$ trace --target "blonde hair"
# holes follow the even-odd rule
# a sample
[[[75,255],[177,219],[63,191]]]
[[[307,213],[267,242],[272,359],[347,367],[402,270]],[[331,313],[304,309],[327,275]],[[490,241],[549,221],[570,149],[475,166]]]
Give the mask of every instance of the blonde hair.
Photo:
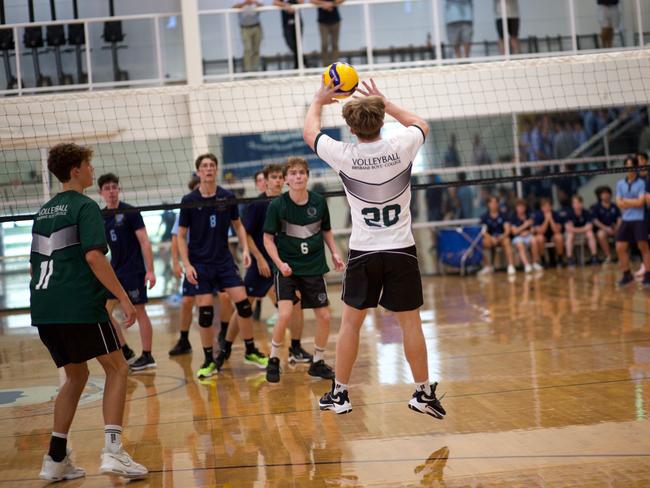
[[[378,136],[383,125],[385,112],[385,106],[383,98],[376,96],[371,96],[367,97],[354,99],[344,105],[342,114],[347,124],[357,137],[364,139],[372,139]]]
[[[308,176],[309,174],[309,167],[308,163],[304,158],[298,157],[289,157],[285,163],[283,167],[283,176],[285,177],[290,169],[294,167],[301,167],[305,169]]]

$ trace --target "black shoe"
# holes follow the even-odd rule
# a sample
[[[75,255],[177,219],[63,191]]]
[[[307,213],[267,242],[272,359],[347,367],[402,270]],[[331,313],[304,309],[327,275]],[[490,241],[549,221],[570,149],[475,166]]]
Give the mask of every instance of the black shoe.
[[[289,363],[311,363],[313,360],[313,356],[306,351],[300,346],[295,348],[291,347],[289,349]]]
[[[634,282],[634,278],[631,272],[625,272],[621,280],[617,282],[618,287],[619,286],[624,286],[630,283]]]
[[[645,286],[650,285],[650,272],[646,272],[642,281],[641,284]]]
[[[594,256],[592,256],[589,261],[588,264],[591,265],[600,265],[601,263],[600,259],[598,257]]]
[[[445,410],[440,403],[435,394],[437,383],[433,383],[429,392],[421,390],[415,392],[409,402],[408,407],[417,412],[430,415],[438,419],[443,419],[446,414]]]
[[[231,352],[232,351],[227,351],[222,349],[219,353],[214,360],[215,364],[217,368],[217,371],[220,371],[225,361],[229,359]]]
[[[268,360],[268,364],[266,368],[266,380],[271,383],[278,383],[280,380],[280,361],[278,357],[273,357]]]
[[[567,260],[567,266],[570,267],[575,267],[576,263],[575,259],[572,257],[568,257]]]
[[[180,338],[174,346],[173,348],[169,350],[168,354],[171,356],[176,356],[191,353],[192,349],[190,342],[186,339]]]
[[[351,412],[352,409],[347,390],[342,390],[335,394],[334,392],[335,388],[335,383],[333,379],[332,384],[332,390],[321,397],[319,404],[320,410],[331,410],[338,414],[345,414]]]
[[[335,374],[332,368],[328,365],[322,359],[312,364],[311,363],[308,373],[310,376],[323,378],[324,379],[334,379]]]
[[[122,347],[122,351],[125,359],[129,365],[130,365],[135,362],[137,358],[136,357],[135,352],[126,344]]]
[[[145,356],[144,353],[132,363],[130,367],[131,371],[141,371],[150,368],[156,368],[156,363],[154,359],[150,354]]]

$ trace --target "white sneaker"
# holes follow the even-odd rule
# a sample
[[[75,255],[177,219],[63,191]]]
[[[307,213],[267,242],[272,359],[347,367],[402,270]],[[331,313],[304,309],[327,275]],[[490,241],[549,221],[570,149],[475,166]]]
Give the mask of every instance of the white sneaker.
[[[131,479],[136,479],[146,477],[148,473],[147,468],[133,461],[129,454],[120,446],[120,451],[117,453],[112,453],[103,449],[101,457],[101,463],[100,472],[103,474],[112,474]]]
[[[482,268],[478,273],[479,276],[483,276],[494,273],[493,272],[493,268],[490,266],[486,266]]]
[[[38,478],[49,481],[54,481],[69,480],[84,477],[86,474],[85,470],[74,465],[71,458],[71,450],[67,449],[66,457],[60,462],[55,462],[47,453],[44,457],[42,467]]]
[[[644,265],[642,264],[638,271],[635,272],[634,275],[636,278],[640,278],[644,276],[646,271]]]
[[[531,273],[533,269],[531,265],[525,265],[525,273]]]
[[[533,263],[532,267],[533,271],[538,272],[540,272],[544,270],[544,269],[541,265],[537,263]]]
[[[514,266],[513,265],[509,265],[507,268],[507,274],[512,276],[516,274],[516,270]]]

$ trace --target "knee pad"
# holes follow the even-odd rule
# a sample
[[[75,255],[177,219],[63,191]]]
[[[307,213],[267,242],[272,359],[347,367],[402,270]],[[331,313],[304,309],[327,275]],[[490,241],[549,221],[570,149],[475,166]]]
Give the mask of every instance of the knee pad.
[[[198,322],[200,327],[204,328],[208,328],[212,326],[214,315],[214,306],[203,306],[199,307],[199,311]]]
[[[248,318],[252,316],[253,315],[253,311],[250,303],[247,298],[235,304],[237,311],[238,315],[243,318]]]

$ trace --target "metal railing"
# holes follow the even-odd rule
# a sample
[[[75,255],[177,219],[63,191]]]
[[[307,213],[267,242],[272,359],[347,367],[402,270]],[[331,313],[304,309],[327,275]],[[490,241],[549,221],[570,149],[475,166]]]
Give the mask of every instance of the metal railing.
[[[188,71],[195,68],[186,65],[186,76],[170,79],[166,77],[161,32],[161,20],[172,17],[180,18],[182,13],[168,13],[74,19],[28,23],[6,24],[1,29],[11,29],[15,43],[14,51],[16,74],[16,88],[0,90],[0,95],[13,95],[72,90],[89,90],[130,86],[161,85],[170,82],[181,82],[190,78]],[[501,0],[502,22],[504,27],[503,54],[491,56],[487,53],[487,41],[484,40],[486,55],[466,58],[444,58],[445,46],[443,39],[444,20],[441,15],[445,0],[349,0],[339,6],[345,18],[345,10],[360,9],[363,25],[363,45],[354,51],[355,55],[360,55],[358,66],[361,70],[421,66],[429,66],[459,63],[494,61],[532,57],[552,56],[594,52],[581,49],[580,40],[584,35],[578,34],[576,26],[576,0],[566,0],[568,32],[554,38],[560,39],[559,51],[516,54],[510,52],[509,34],[505,17],[506,1]],[[86,82],[67,85],[41,86],[29,87],[25,85],[24,61],[25,47],[20,47],[20,33],[26,28],[81,24],[85,35],[84,58],[88,75]],[[153,25],[153,48],[152,59],[155,65],[155,75],[138,79],[105,81],[99,82],[93,77],[93,61],[91,53],[99,47],[92,40],[90,27],[96,24],[110,22],[127,22],[148,19]],[[387,5],[413,4],[414,1],[431,11],[430,27],[431,42],[418,46],[401,46],[400,49],[427,48],[427,59],[414,59],[396,62],[380,62],[378,44],[374,38],[371,9]],[[298,69],[278,69],[237,73],[234,34],[238,27],[232,18],[241,12],[235,8],[202,10],[197,12],[199,19],[208,16],[222,16],[225,48],[225,73],[207,74],[205,68],[197,76],[204,81],[234,80],[241,78],[312,74],[320,72],[321,68],[307,68],[304,62],[305,46],[303,40],[302,24],[299,20],[302,11],[317,9],[313,4],[293,4]],[[634,37],[637,44],[632,49],[644,48],[644,36],[642,17],[641,0],[631,0],[634,11]],[[279,13],[281,9],[274,6],[266,6],[255,9],[260,13],[274,11]],[[539,38],[532,36],[528,40],[529,51],[536,50]],[[184,46],[187,51],[189,37],[184,29]],[[564,50],[563,39],[570,39],[570,49]],[[553,50],[551,38],[547,36],[548,49]],[[536,21],[523,18],[523,22]],[[208,38],[205,32],[202,39]],[[484,20],[475,18],[475,22]],[[596,35],[589,35],[597,39]]]

